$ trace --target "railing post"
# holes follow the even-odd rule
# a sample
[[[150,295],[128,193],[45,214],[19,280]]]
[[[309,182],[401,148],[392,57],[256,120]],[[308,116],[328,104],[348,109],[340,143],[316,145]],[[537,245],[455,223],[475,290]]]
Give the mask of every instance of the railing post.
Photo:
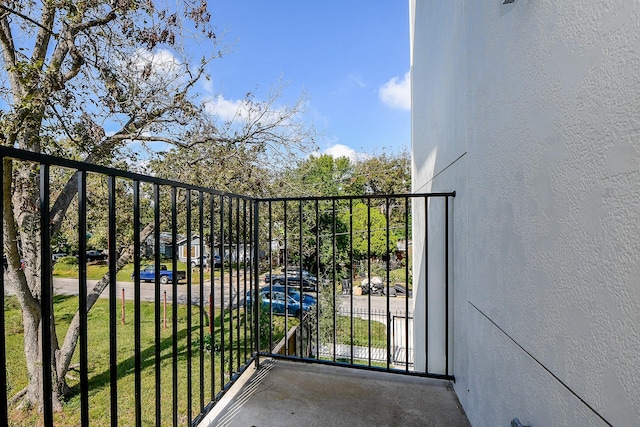
[[[424,236],[424,250],[425,268],[424,272],[425,276],[424,285],[424,295],[425,337],[424,335],[425,343],[425,373],[429,373],[429,300],[428,296],[429,286],[429,201],[427,195],[424,198],[424,219],[425,223]]]
[[[210,250],[211,271],[210,280],[210,292],[209,299],[210,309],[209,323],[211,345],[210,360],[211,365],[210,374],[210,387],[211,401],[215,401],[216,364],[215,355],[215,340],[214,329],[215,309],[214,305],[215,297],[215,246],[216,242],[215,233],[215,198],[214,194],[210,194],[209,202],[210,208]]]
[[[192,376],[192,272],[191,259],[192,237],[191,223],[192,219],[191,204],[191,189],[185,189],[186,195],[186,252],[186,261],[187,259],[186,272],[187,279],[186,288],[187,298],[186,305],[186,317],[187,335],[186,340],[187,374],[187,422],[191,423],[193,419],[192,414],[192,384],[191,380]],[[175,270],[174,272],[174,278],[177,279]],[[177,280],[172,281],[177,283]]]
[[[202,191],[198,191],[198,212],[199,216],[198,220],[199,234],[199,251],[198,255],[199,259],[198,266],[199,264],[199,328],[200,335],[199,346],[199,378],[200,384],[199,391],[200,397],[200,413],[204,410],[205,389],[203,385],[205,384],[204,375],[205,377],[204,368],[204,310],[204,257],[205,253],[204,238],[204,196]]]
[[[225,273],[224,263],[225,261],[225,252],[224,248],[225,242],[225,229],[224,224],[225,218],[224,211],[225,207],[224,198],[222,194],[220,197],[220,254],[221,258],[220,279],[221,283],[220,290],[220,296],[221,310],[220,321],[221,335],[220,333],[221,341],[220,364],[221,390],[224,390],[225,385],[224,381],[225,363],[225,345],[226,341],[225,334],[225,324],[224,319],[226,308],[224,299],[225,295],[224,289]]]
[[[3,333],[0,337],[0,403],[0,417],[0,424],[8,425],[8,416],[7,399],[7,386],[6,356],[5,327],[5,314],[4,303],[0,305],[0,333]],[[0,211],[4,216],[4,163],[5,159],[3,155],[0,159]],[[4,277],[4,273],[0,277],[0,289],[3,295],[5,286]],[[1,229],[0,236],[0,247],[4,249],[4,233]]]
[[[41,310],[42,316],[41,320],[42,330],[42,356],[43,378],[42,384],[43,388],[43,413],[45,425],[53,425],[52,378],[52,366],[51,362],[52,350],[51,346],[52,342],[51,326],[52,320],[52,292],[50,280],[52,276],[51,267],[50,244],[50,234],[49,211],[50,199],[49,164],[41,164],[40,173],[40,206],[41,236]]]
[[[255,343],[255,366],[258,370],[260,366],[259,354],[260,352],[260,316],[259,285],[259,202],[255,199],[253,202],[254,211],[253,216],[253,254],[252,254],[254,274],[253,275],[254,279],[253,284],[254,290],[251,300],[253,304],[254,313]]]
[[[449,375],[449,297],[449,290],[450,286],[449,279],[450,258],[449,257],[450,234],[449,227],[450,229],[449,216],[449,202],[451,197],[455,197],[455,191],[450,195],[445,196],[445,270],[445,340],[446,338],[445,347],[445,375]]]
[[[160,247],[160,229],[161,225],[160,216],[160,186],[156,183],[153,188],[154,211],[153,215],[154,227],[154,269],[155,273],[154,294],[154,329],[155,351],[155,398],[156,424],[159,424],[161,420],[160,416],[161,410],[161,344],[160,321],[160,290],[161,278],[160,280],[161,262],[159,249]]]
[[[134,212],[133,219],[133,228],[134,250],[133,260],[134,264],[133,274],[134,286],[134,352],[135,376],[134,380],[135,398],[135,426],[142,427],[142,367],[141,344],[142,335],[141,328],[141,300],[140,277],[140,253],[141,249],[140,238],[140,181],[136,180],[133,187],[133,208]]]
[[[172,280],[172,336],[172,422],[173,426],[178,426],[178,333],[178,309],[177,280]],[[171,186],[171,218],[172,250],[171,254],[172,258],[172,268],[173,274],[176,274],[178,261],[177,228],[178,219],[177,212],[177,187]]]
[[[117,426],[118,400],[117,390],[118,378],[117,342],[116,344],[117,330],[116,316],[117,310],[116,277],[117,268],[116,261],[117,257],[116,228],[116,176],[111,174],[108,178],[108,259],[109,281],[109,321],[110,343],[110,409],[111,425]]]

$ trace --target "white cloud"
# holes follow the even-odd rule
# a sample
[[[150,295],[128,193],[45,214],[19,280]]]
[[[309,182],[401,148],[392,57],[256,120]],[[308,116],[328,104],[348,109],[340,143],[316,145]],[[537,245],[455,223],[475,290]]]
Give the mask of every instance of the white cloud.
[[[412,109],[411,108],[410,74],[410,73],[408,71],[401,80],[397,75],[391,79],[382,86],[379,91],[379,98],[384,104],[392,108],[408,110]]]
[[[205,102],[205,109],[209,114],[227,122],[233,122],[238,125],[244,122],[260,121],[262,127],[271,125],[278,126],[285,126],[292,117],[287,111],[275,106],[268,102],[246,99],[228,100],[221,94],[212,98]]]
[[[226,100],[223,95],[219,95],[206,103],[206,108],[207,112],[220,118],[227,121],[230,121],[234,119],[246,117],[250,106],[246,100]]]
[[[360,153],[348,146],[341,144],[335,144],[323,150],[323,154],[329,155],[335,158],[345,157],[349,158],[352,162],[360,160],[367,156],[365,153]]]
[[[166,77],[170,76],[174,77],[182,75],[184,72],[184,68],[181,62],[177,59],[173,53],[165,49],[157,49],[156,51],[152,52],[145,49],[138,49],[133,58],[132,64],[138,71],[142,71],[147,67],[151,67],[151,74],[153,75]]]

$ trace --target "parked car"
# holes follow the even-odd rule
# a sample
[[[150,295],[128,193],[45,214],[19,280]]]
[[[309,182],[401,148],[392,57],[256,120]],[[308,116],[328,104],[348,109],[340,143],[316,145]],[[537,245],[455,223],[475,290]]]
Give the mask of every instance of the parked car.
[[[207,265],[207,255],[204,255],[200,257],[196,257],[191,259],[191,263],[192,267],[200,266],[201,264],[206,267]]]
[[[301,287],[304,292],[304,290],[317,291],[317,278],[304,269],[302,272],[302,276],[300,276],[300,269],[287,268],[283,274],[273,274],[267,273],[265,276],[265,281],[268,285],[270,283],[274,285],[285,285],[285,281],[288,286]]]
[[[55,253],[53,254],[52,255],[52,261],[55,262],[59,260],[61,258],[68,256],[68,254],[66,253]]]
[[[97,261],[102,260],[106,260],[108,257],[106,253],[105,253],[101,250],[89,250],[87,251],[86,252],[86,261],[89,262]]]
[[[186,271],[176,271],[174,276],[173,270],[168,270],[165,264],[160,265],[160,270],[159,275],[161,284],[166,284],[175,280],[176,280],[176,283],[182,280],[186,279]],[[140,271],[140,280],[144,281],[149,282],[155,281],[156,276],[155,267],[154,265],[148,265]]]
[[[200,266],[200,261],[202,261],[203,266],[207,266],[208,255],[204,255],[201,257],[197,257],[191,260],[191,264],[193,267]],[[222,264],[222,260],[220,256],[218,255],[214,255],[213,257],[213,261],[214,267],[220,267]]]
[[[259,294],[262,307],[268,309],[270,308],[272,313],[277,314],[299,316],[301,311],[306,312],[310,311],[316,304],[308,304],[303,301],[302,305],[292,297],[284,294],[283,292],[270,292],[267,290]],[[248,306],[251,304],[251,292],[248,291],[246,301]]]
[[[308,271],[304,269],[302,269],[302,278],[305,280],[315,283],[317,283],[317,278]],[[290,276],[299,276],[300,272],[300,271],[299,267],[287,267],[285,270],[287,275]]]
[[[6,255],[3,256],[3,261],[4,269],[7,269],[8,267],[8,261]],[[23,259],[21,259],[20,262],[20,270],[24,270],[25,269],[26,261]]]
[[[303,304],[313,305],[317,304],[317,297],[305,293],[301,293],[298,288],[292,287],[286,287],[286,293],[291,297],[298,301],[302,298]],[[267,292],[270,290],[274,292],[280,292],[285,293],[285,286],[273,284],[265,286],[260,289],[260,293]]]

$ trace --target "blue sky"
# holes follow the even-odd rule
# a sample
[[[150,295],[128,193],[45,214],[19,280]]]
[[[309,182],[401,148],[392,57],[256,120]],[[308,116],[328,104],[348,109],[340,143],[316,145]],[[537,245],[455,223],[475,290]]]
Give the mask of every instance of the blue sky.
[[[279,0],[261,1],[220,0],[208,3],[214,23],[223,43],[230,46],[230,51],[210,65],[212,90],[232,105],[252,90],[258,99],[266,97],[271,86],[281,81],[287,84],[283,97],[284,103],[293,103],[304,90],[309,96],[309,111],[306,118],[322,134],[318,142],[321,153],[349,154],[351,150],[361,153],[397,152],[410,146],[410,118],[407,73],[409,69],[409,34],[408,1],[374,0],[360,0],[309,2]]]

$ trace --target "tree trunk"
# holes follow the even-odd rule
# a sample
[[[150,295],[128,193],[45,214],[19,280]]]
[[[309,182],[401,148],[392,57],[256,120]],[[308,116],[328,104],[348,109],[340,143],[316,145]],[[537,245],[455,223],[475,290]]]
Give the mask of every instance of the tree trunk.
[[[40,326],[41,320],[40,311],[31,311],[23,308],[24,348],[26,358],[27,370],[29,377],[29,381],[26,394],[25,395],[26,403],[30,406],[38,405],[38,410],[42,410],[42,391],[43,387],[42,364],[41,365],[42,355],[40,340],[41,336],[40,331]]]
[[[6,160],[4,170],[5,174],[3,178],[5,251],[7,258],[7,286],[13,289],[21,308],[23,319],[24,349],[29,381],[22,405],[42,411],[43,405],[43,390],[42,347],[41,267],[39,190],[38,183],[39,169],[32,165]],[[51,336],[52,398],[53,409],[57,411],[62,409],[61,398],[68,390],[65,378],[79,338],[79,312],[76,313],[66,334],[62,348],[60,348],[56,333],[53,307],[51,307],[51,328],[48,332]],[[108,272],[94,287],[87,297],[87,311],[91,308],[110,281]],[[133,244],[128,250],[124,250],[116,264],[118,272],[129,260],[133,251]],[[142,242],[155,230],[152,222],[139,233]],[[24,259],[24,270],[21,266]]]
[[[40,265],[41,253],[39,241],[40,235],[40,219],[38,189],[38,169],[29,164],[17,163],[14,169],[11,162],[6,162],[5,167],[5,174],[3,183],[5,212],[3,212],[5,240],[5,251],[7,255],[7,285],[13,288],[23,315],[24,350],[29,380],[24,402],[27,406],[42,409],[43,405],[42,335],[41,298],[41,270]],[[57,344],[53,330],[43,331],[52,335],[52,359],[46,363],[51,363],[53,375],[52,382],[57,385],[54,354]],[[56,386],[52,391],[54,410],[61,410],[60,394]]]
[[[63,345],[57,353],[57,366],[58,368],[57,375],[62,384],[64,379],[69,369],[70,363],[79,338],[80,318],[80,313],[78,309],[75,314],[67,331]],[[91,309],[110,281],[109,271],[93,286],[95,287],[87,294],[87,312]],[[116,271],[120,271],[129,261],[135,249],[132,244],[128,249],[124,249],[116,263]],[[151,235],[154,229],[154,224],[150,223],[140,232],[140,241],[143,242]]]
[[[42,331],[41,312],[38,310],[34,312],[23,309],[24,335],[24,348],[29,379],[27,390],[24,398],[27,406],[32,407],[37,407],[38,411],[42,411],[43,407],[43,387],[42,352],[41,341],[42,343]],[[61,394],[59,388],[55,386],[58,382],[56,377],[55,368],[55,363],[52,351],[52,383],[54,386],[52,390],[52,400],[54,412],[62,409],[62,405],[60,400]]]

